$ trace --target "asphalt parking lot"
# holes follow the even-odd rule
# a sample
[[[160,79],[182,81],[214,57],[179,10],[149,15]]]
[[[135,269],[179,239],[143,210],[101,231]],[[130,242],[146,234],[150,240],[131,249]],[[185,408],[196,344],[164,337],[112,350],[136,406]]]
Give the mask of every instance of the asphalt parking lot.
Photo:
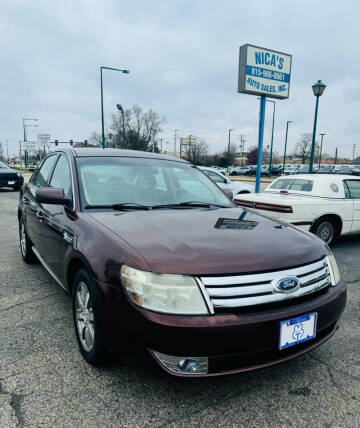
[[[18,229],[16,212],[18,193],[0,189],[0,427],[33,426],[117,426],[194,426],[305,427],[360,426],[360,235],[342,238],[333,247],[343,276],[348,283],[348,304],[339,330],[332,339],[309,354],[292,361],[256,372],[209,379],[179,379],[161,375],[157,371],[134,364],[126,365],[115,364],[107,368],[94,368],[85,363],[78,351],[73,328],[70,299],[40,265],[29,266],[22,262],[18,245]]]

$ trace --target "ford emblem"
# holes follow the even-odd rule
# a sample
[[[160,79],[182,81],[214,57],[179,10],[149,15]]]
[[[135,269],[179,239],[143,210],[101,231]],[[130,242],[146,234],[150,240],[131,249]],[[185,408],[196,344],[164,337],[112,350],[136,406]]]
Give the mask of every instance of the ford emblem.
[[[299,279],[296,277],[288,277],[280,279],[276,282],[275,283],[275,290],[281,293],[290,293],[295,291],[299,289],[301,284],[300,283]]]

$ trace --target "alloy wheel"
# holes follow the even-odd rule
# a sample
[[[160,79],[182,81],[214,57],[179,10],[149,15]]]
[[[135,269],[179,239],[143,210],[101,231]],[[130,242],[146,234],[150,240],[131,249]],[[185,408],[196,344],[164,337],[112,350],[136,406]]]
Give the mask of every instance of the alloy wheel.
[[[75,311],[77,331],[81,344],[86,352],[89,352],[93,349],[95,341],[95,329],[93,309],[90,293],[88,288],[84,281],[77,284],[75,292]]]
[[[26,252],[26,238],[25,225],[22,221],[20,224],[20,245],[22,254],[25,258]]]

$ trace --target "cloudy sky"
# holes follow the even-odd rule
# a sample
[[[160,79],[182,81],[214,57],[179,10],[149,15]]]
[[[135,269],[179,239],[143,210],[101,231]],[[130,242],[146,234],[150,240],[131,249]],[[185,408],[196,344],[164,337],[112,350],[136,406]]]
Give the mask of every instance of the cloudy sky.
[[[289,147],[293,148],[301,133],[312,132],[315,99],[310,86],[320,78],[328,86],[320,100],[318,132],[325,132],[324,151],[332,154],[338,146],[340,156],[352,156],[352,146],[356,143],[356,154],[360,154],[360,99],[359,2],[347,0],[346,7],[337,1],[298,1],[186,0],[106,0],[40,1],[0,0],[0,50],[1,68],[0,91],[0,141],[8,142],[11,153],[18,150],[18,143],[22,138],[22,117],[39,119],[39,128],[28,128],[29,139],[35,140],[38,133],[50,133],[53,140],[84,140],[94,131],[101,132],[100,101],[100,65],[131,70],[129,75],[112,72],[104,72],[104,99],[105,117],[107,125],[117,102],[127,107],[136,104],[146,109],[152,108],[167,119],[162,137],[173,147],[174,128],[182,135],[192,134],[207,141],[212,152],[222,150],[227,143],[227,128],[235,128],[231,139],[238,144],[240,134],[246,135],[246,146],[257,145],[258,97],[237,93],[238,50],[240,45],[248,43],[290,53],[293,57],[290,98],[277,102],[275,130],[275,150],[283,152],[286,120],[292,120],[289,130]],[[268,103],[265,128],[265,145],[270,143],[272,105]]]

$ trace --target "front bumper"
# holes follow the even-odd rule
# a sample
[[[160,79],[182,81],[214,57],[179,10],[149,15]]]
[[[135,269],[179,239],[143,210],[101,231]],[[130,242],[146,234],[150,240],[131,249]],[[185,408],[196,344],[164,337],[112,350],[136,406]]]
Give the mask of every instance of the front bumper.
[[[126,344],[126,353],[131,352],[136,355],[149,354],[153,356],[153,351],[175,356],[209,357],[209,369],[206,375],[187,374],[183,376],[211,376],[251,370],[279,363],[296,357],[309,351],[327,340],[336,330],[346,303],[346,286],[342,281],[335,287],[329,287],[315,295],[277,306],[253,308],[247,312],[245,307],[241,313],[223,314],[204,316],[178,316],[155,313],[133,306],[122,291],[107,284],[98,283],[103,302],[104,314],[108,343],[111,351],[122,355]],[[283,350],[278,350],[280,321],[306,314],[312,312],[318,312],[316,338]]]

